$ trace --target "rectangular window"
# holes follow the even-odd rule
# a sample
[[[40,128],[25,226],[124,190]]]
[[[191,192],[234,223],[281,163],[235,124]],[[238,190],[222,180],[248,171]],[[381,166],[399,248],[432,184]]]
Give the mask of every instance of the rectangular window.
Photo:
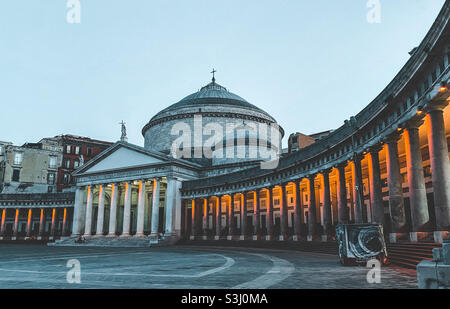
[[[52,185],[55,184],[55,173],[48,173],[47,180],[48,180],[48,184]]]
[[[81,147],[77,146],[75,148],[75,153],[76,155],[80,154],[80,148]]]
[[[78,160],[74,160],[74,169],[77,169],[79,166],[79,161]]]
[[[91,147],[88,147],[87,150],[87,156],[90,157],[91,157],[93,152]]]
[[[66,147],[66,153],[69,154],[71,153],[71,147],[72,146],[68,145]]]
[[[23,160],[23,153],[21,152],[16,152],[14,155],[14,165],[21,165]]]
[[[0,145],[0,155],[3,155],[3,147],[4,146]]]
[[[66,159],[65,162],[65,168],[69,169],[70,167],[70,159]]]
[[[49,168],[54,169],[57,167],[56,164],[57,166],[56,161],[57,163],[57,158],[53,156],[50,156],[49,159]]]
[[[12,181],[15,182],[19,182],[20,180],[20,169],[15,169],[13,170]]]

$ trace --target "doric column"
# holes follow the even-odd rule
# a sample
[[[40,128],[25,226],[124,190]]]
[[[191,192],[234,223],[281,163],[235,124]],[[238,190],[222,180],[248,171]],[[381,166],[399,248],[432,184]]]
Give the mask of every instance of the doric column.
[[[217,200],[216,211],[216,239],[218,239],[221,235],[221,216],[222,212],[221,210],[222,200],[222,196],[218,196]]]
[[[16,209],[15,212],[15,217],[13,231],[13,237],[17,237],[18,233],[19,213],[20,215],[19,209]]]
[[[208,218],[209,214],[208,207],[207,198],[204,198],[203,201],[203,219],[202,217],[203,236],[207,236],[208,234]]]
[[[39,233],[38,235],[41,239],[44,235],[45,229],[45,223],[46,217],[45,210],[43,207],[40,212],[40,216]]]
[[[230,196],[230,207],[228,208],[229,226],[229,230],[228,235],[231,237],[235,236],[236,232],[236,223],[234,209],[235,198],[235,194],[232,193]]]
[[[347,203],[347,192],[345,174],[345,169],[346,165],[345,163],[337,166],[338,174],[338,184],[337,188],[338,194],[337,193],[338,199],[338,219],[339,223],[347,224],[349,221],[349,213]]]
[[[145,201],[145,193],[146,187],[145,180],[139,180],[138,198],[137,215],[137,220],[136,237],[143,237],[144,235],[144,231]],[[166,202],[167,204],[167,200],[166,198]],[[169,192],[169,190],[166,191]]]
[[[354,207],[355,223],[359,224],[364,222],[363,215],[364,199],[363,184],[362,179],[361,156],[355,153],[353,160],[353,172],[354,186],[353,190],[354,194],[353,193],[354,199]]]
[[[74,209],[73,217],[72,232],[72,237],[76,237],[82,234],[83,233],[84,219],[85,221],[84,215],[85,217],[85,208],[83,204],[84,198],[84,191],[81,187],[77,187],[75,192]],[[39,236],[43,236],[40,233]],[[41,229],[41,224],[40,227]]]
[[[159,179],[154,179],[153,182],[153,190],[152,211],[152,217],[151,232],[151,236],[155,237],[158,236],[159,230],[158,232],[159,226],[159,213],[160,187],[160,183]]]
[[[245,193],[242,193],[241,213],[241,239],[245,239],[246,236],[248,236],[247,225],[247,192],[243,192]]]
[[[99,236],[103,236],[104,214],[104,212],[105,206],[104,208],[105,198],[105,186],[100,184],[99,189],[98,209],[97,220],[96,235]]]
[[[165,216],[165,236],[171,236],[175,234],[174,227],[174,216],[175,212],[176,194],[175,189],[176,191],[176,179],[168,176],[167,181],[166,199]]]
[[[119,191],[119,186],[116,184],[112,184],[111,187],[111,199],[110,210],[109,227],[108,236],[112,237],[116,236],[117,228],[117,208],[119,196],[120,196]]]
[[[87,198],[86,211],[85,226],[85,230],[84,235],[86,236],[90,236],[92,233],[92,217],[93,197],[93,188],[92,186],[88,186],[87,189]]]
[[[450,230],[450,166],[448,154],[448,148],[443,114],[443,110],[447,104],[442,104],[438,105],[434,105],[428,108],[427,120],[428,128],[428,140],[430,157],[434,199],[434,203],[436,222],[436,227],[438,231],[446,231]]]
[[[57,210],[58,209],[54,208],[52,210],[52,215],[51,228],[50,235],[51,237],[55,237],[56,233],[57,225]]]
[[[316,207],[315,186],[315,175],[308,177],[309,189],[309,194],[310,196],[309,201],[308,224],[308,238],[310,241],[315,234],[316,236]]]
[[[28,211],[27,223],[26,232],[26,236],[28,239],[31,235],[32,219],[32,210],[31,207]]]
[[[299,240],[299,239],[301,235],[301,225],[303,220],[302,215],[302,195],[300,185],[300,181],[296,181],[294,186],[295,194],[295,200],[294,221],[294,240]]]
[[[67,235],[67,226],[68,228],[67,221],[67,208],[64,208],[63,211],[63,222],[61,236],[63,236],[63,237]]]
[[[212,224],[212,226],[211,228],[213,235],[216,231],[216,207],[213,205],[212,204],[211,206],[213,197],[208,197],[208,204],[211,210]]]
[[[130,229],[131,209],[131,205],[132,187],[132,183],[130,182],[126,182],[125,185],[124,207],[123,220],[123,227],[121,237],[126,237],[130,235]]]
[[[198,216],[197,211],[198,213],[198,207],[197,202],[194,198],[192,201],[192,217],[191,232],[191,236],[196,237],[194,236],[198,236]]]
[[[5,236],[6,226],[6,209],[2,209],[1,212],[2,213],[0,229],[0,236]]]
[[[392,227],[392,233],[402,233],[406,232],[406,222],[404,202],[403,196],[402,181],[400,170],[398,155],[398,147],[397,143],[400,137],[396,134],[392,136],[386,141],[387,145],[387,168],[389,192],[389,203]]]
[[[266,222],[267,232],[267,239],[270,240],[272,239],[273,235],[273,188],[271,187],[269,187],[267,191],[268,191],[268,201],[266,209],[267,215],[266,214],[266,218],[267,224]]]
[[[254,238],[259,239],[261,233],[260,228],[261,223],[260,220],[260,205],[259,190],[255,190],[254,193]]]
[[[412,224],[412,232],[422,232],[426,230],[429,219],[428,205],[426,191],[423,168],[421,150],[420,151],[419,127],[424,121],[412,121],[408,123],[408,127],[405,131],[404,135],[405,141],[406,158],[410,204]]]
[[[370,157],[368,161],[369,169],[370,195],[370,200],[373,212],[373,219],[375,223],[381,224],[385,224],[384,212],[384,208],[382,196],[381,178],[379,156],[379,152],[382,148],[378,145],[369,150],[369,155]]]
[[[287,184],[282,184],[280,187],[280,236],[279,240],[286,240],[288,236],[288,207],[287,188]]]
[[[331,235],[333,234],[332,227],[333,223],[332,222],[331,198],[330,187],[330,183],[329,176],[330,170],[324,170],[323,172],[322,170],[323,182],[323,213],[324,231],[324,235]]]

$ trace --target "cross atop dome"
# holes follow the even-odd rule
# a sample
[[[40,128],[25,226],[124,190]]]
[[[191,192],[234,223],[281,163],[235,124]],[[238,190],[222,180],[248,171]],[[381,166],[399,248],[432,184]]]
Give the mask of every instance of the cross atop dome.
[[[213,76],[212,81],[214,85],[215,82],[215,73],[218,71],[213,68],[213,71],[210,73],[214,75]]]

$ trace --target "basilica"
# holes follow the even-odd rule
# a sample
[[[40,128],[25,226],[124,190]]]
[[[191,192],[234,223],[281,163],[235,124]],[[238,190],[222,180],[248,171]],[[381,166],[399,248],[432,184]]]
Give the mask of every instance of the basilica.
[[[448,145],[450,134],[450,64],[450,2],[446,1],[437,19],[419,46],[412,51],[410,59],[380,94],[362,110],[340,127],[321,135],[306,145],[289,146],[289,152],[281,149],[284,130],[270,114],[218,84],[215,78],[201,89],[158,113],[143,127],[144,147],[127,143],[125,131],[121,139],[75,171],[76,188],[71,239],[83,236],[87,239],[143,239],[151,244],[166,242],[173,243],[181,239],[280,241],[327,241],[333,238],[335,226],[339,223],[378,223],[383,225],[386,237],[392,242],[404,241],[415,242],[423,240],[442,242],[450,232],[450,167]]]

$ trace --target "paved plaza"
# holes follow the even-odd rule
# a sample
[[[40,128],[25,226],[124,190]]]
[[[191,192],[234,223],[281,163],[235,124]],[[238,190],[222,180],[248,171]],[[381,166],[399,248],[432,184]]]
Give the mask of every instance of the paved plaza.
[[[235,288],[264,289],[363,288],[417,288],[415,274],[388,267],[381,268],[381,284],[369,284],[366,279],[368,269],[364,267],[341,267],[336,256],[326,254],[263,249],[185,247],[134,248],[50,247],[39,245],[0,245],[0,288],[39,289],[57,288],[62,289],[144,288],[149,289],[231,289]],[[67,267],[68,261],[74,259],[80,262],[81,283],[67,283],[67,273],[74,267]]]

